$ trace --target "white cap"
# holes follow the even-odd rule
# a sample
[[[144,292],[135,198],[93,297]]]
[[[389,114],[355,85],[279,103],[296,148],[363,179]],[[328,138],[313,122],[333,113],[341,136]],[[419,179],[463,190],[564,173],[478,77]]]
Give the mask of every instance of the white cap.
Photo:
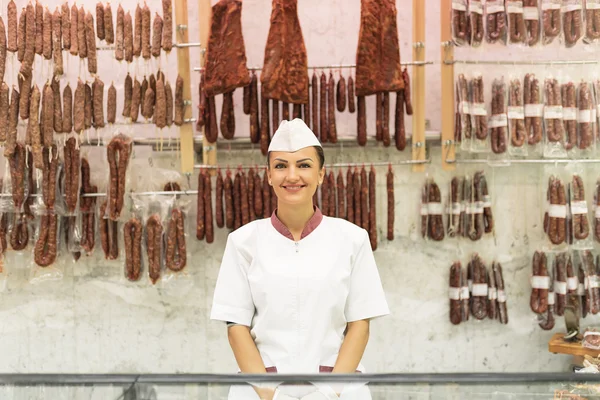
[[[268,151],[295,152],[306,147],[317,146],[322,147],[319,141],[310,128],[306,125],[302,119],[296,118],[291,121],[283,120],[272,138]]]

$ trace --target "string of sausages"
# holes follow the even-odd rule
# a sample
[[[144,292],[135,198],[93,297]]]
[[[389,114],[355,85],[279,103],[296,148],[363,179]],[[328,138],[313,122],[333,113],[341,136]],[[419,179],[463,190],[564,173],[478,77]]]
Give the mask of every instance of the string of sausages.
[[[332,71],[328,77],[322,71],[319,77],[314,71],[309,88],[310,94],[306,103],[293,105],[293,110],[290,114],[290,105],[277,100],[264,98],[259,90],[257,74],[253,70],[249,79],[249,84],[243,87],[243,113],[250,116],[250,142],[256,144],[260,144],[262,154],[266,155],[270,139],[279,126],[281,121],[301,117],[322,143],[337,143],[336,111],[340,113],[347,111],[354,114],[357,110],[356,104],[358,100],[358,126],[357,141],[360,146],[365,146],[367,139],[365,98],[361,96],[356,100],[354,92],[354,81],[351,75],[347,79],[340,73],[337,82]],[[219,136],[219,129],[224,140],[232,140],[235,136],[235,119],[233,103],[233,90],[223,94],[221,117],[218,125],[215,107],[215,96],[207,96],[203,74],[200,79],[198,90],[199,105],[196,129],[203,132],[210,143],[216,142]],[[394,139],[397,150],[403,151],[406,146],[405,115],[413,115],[410,86],[410,77],[406,68],[402,74],[404,88],[396,93],[396,104],[394,124]],[[390,92],[375,95],[377,112],[376,119],[377,129],[376,139],[383,142],[386,147],[391,145],[390,121]]]

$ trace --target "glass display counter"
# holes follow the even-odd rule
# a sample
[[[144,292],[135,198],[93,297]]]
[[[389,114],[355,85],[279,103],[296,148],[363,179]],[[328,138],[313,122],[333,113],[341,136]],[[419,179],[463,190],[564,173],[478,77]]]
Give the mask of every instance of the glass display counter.
[[[124,374],[120,375],[65,375],[5,374],[0,376],[0,399],[27,400],[50,399],[55,400],[72,399],[99,400],[189,400],[193,399],[226,400],[232,386],[248,388],[247,381],[257,385],[271,385],[270,379],[276,378],[276,384],[294,400],[293,394],[306,396],[322,385],[342,391],[342,400],[355,397],[348,397],[355,389],[367,387],[373,400],[422,399],[575,399],[600,399],[600,374],[572,374],[372,374],[350,375],[227,375],[205,374],[143,375]]]

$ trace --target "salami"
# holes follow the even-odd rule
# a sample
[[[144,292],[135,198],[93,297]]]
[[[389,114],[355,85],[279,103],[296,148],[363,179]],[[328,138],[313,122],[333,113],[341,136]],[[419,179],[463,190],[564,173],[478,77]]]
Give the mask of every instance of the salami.
[[[179,208],[175,208],[171,211],[171,215],[168,226],[165,257],[166,265],[171,271],[179,272],[185,268],[187,261],[186,247],[184,225],[184,217],[182,212]]]
[[[87,51],[88,65],[88,70],[90,74],[95,75],[97,72],[97,63],[96,46],[94,28],[94,22],[92,14],[88,12],[85,17],[86,33],[85,31]],[[80,52],[81,55],[81,49]]]
[[[96,32],[98,39],[102,41],[103,40],[105,39],[105,27],[104,10],[104,6],[101,1],[96,4]]]
[[[348,168],[346,176],[346,217],[349,222],[355,223],[354,212],[355,207],[354,204],[355,199],[354,198],[354,174],[352,168]]]
[[[62,127],[61,132],[68,134],[72,132],[73,128],[73,115],[72,111],[73,97],[72,90],[68,82],[63,91],[63,99],[62,122]]]
[[[215,192],[215,218],[217,227],[221,228],[225,226],[223,205],[224,185],[223,176],[221,170],[217,168],[217,174]]]
[[[141,258],[142,226],[141,221],[134,217],[133,217],[124,224],[123,230],[124,234],[125,254],[126,278],[131,281],[138,281],[141,275]]]
[[[138,57],[141,55],[142,43],[142,23],[143,19],[142,14],[142,10],[138,2],[136,7],[135,14],[135,26],[134,31],[133,48],[133,52],[134,56]]]
[[[124,11],[120,3],[117,12],[116,24],[115,43],[115,59],[118,61],[122,61],[124,58],[124,17],[125,19]]]
[[[196,228],[196,236],[197,240],[204,240],[206,230],[205,227],[205,193],[205,188],[204,186],[205,182],[204,177],[205,171],[201,170],[198,176],[198,188],[197,205]]]
[[[160,57],[161,49],[161,45],[163,25],[163,20],[157,12],[156,14],[153,23],[152,41],[151,48],[151,53],[153,57]]]
[[[149,276],[152,284],[156,284],[156,283],[160,277],[161,265],[162,245],[161,247],[163,228],[160,218],[157,214],[154,214],[149,217],[146,223],[146,238],[148,262]]]
[[[356,110],[355,102],[354,81],[351,75],[348,79],[348,109],[350,113],[354,113]]]
[[[371,246],[373,251],[377,249],[377,244],[376,205],[376,174],[375,170],[372,165],[369,174],[369,189],[368,193],[369,197],[369,230],[368,230]]]
[[[142,19],[141,42],[141,54],[144,59],[150,59],[151,55],[151,48],[150,50],[151,42],[151,14],[150,10],[145,3],[142,12]]]
[[[394,176],[392,166],[390,163],[388,170],[386,178],[387,202],[387,239],[390,241],[394,239],[394,231],[395,209],[394,184]]]
[[[162,48],[165,52],[169,53],[173,46],[173,31],[172,0],[162,0],[163,17],[162,42]]]
[[[7,31],[8,35],[7,42],[7,50],[10,52],[17,52],[17,38],[18,34],[17,15],[17,7],[14,1],[15,0],[11,0],[8,4],[7,9]]]
[[[450,271],[450,280],[449,284],[450,292],[450,320],[452,324],[457,325],[462,322],[461,305],[460,297],[461,277],[462,275],[460,262],[456,262],[451,265]]]
[[[133,60],[133,24],[131,15],[129,11],[128,11],[124,18],[124,39],[123,43],[124,47],[124,57],[126,62],[131,63]]]
[[[70,44],[69,49],[71,55],[76,56],[78,55],[79,43],[79,26],[78,19],[79,13],[76,3],[71,7],[70,20],[70,25],[69,40]],[[64,43],[66,47],[67,41],[65,38]],[[68,6],[67,2],[64,3]],[[65,32],[65,30],[62,31]]]
[[[101,128],[105,126],[104,113],[104,84],[97,76],[92,85],[92,97],[93,101],[92,105],[93,115],[93,125],[97,128]]]
[[[327,106],[328,92],[328,85],[325,73],[322,73],[320,79],[320,84],[319,88],[320,92],[320,113],[319,117],[320,135],[320,139],[321,143],[326,143],[329,138],[329,130],[328,117],[329,115]]]
[[[319,132],[319,102],[318,81],[317,76],[314,71],[311,80],[312,100],[311,98],[312,104],[311,103],[312,109],[311,111],[312,115],[312,129],[318,139],[320,137]]]
[[[124,202],[126,178],[126,174],[130,156],[132,144],[130,139],[126,136],[122,134],[118,134],[112,138],[107,147],[107,157],[109,165],[109,181],[108,196],[109,200],[108,211],[108,215],[111,220],[115,221],[119,218]]]

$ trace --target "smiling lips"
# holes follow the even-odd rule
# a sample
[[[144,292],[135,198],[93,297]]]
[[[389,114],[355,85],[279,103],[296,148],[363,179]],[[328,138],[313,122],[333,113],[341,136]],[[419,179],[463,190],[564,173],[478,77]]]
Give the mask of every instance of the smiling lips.
[[[307,186],[305,185],[284,185],[286,186],[282,186],[286,191],[294,193],[299,191],[303,188]]]

